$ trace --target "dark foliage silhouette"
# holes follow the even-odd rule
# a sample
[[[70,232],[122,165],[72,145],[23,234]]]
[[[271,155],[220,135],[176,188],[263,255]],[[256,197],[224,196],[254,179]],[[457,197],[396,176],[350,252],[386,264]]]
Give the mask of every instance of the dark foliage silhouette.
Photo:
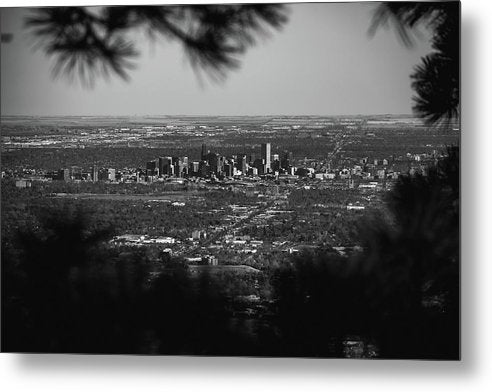
[[[129,71],[136,66],[135,60],[138,54],[134,41],[130,38],[129,33],[143,31],[152,39],[161,39],[180,42],[193,67],[198,70],[203,70],[214,79],[223,78],[228,70],[237,68],[240,63],[240,56],[262,36],[266,36],[271,29],[279,29],[287,20],[286,8],[282,5],[252,4],[250,5],[206,5],[160,6],[76,7],[60,7],[35,9],[25,22],[32,35],[37,41],[38,46],[55,59],[54,73],[67,75],[72,78],[78,75],[83,82],[90,84],[101,74],[106,77],[113,73],[125,79],[129,77]]]
[[[328,357],[344,357],[344,342],[354,336],[363,340],[365,351],[359,355],[372,356],[368,351],[367,317],[362,287],[364,282],[355,271],[351,261],[336,254],[320,250],[315,253],[303,253],[278,269],[272,276],[272,283],[275,293],[275,317],[280,332],[281,354],[289,356]]]
[[[205,355],[248,355],[258,354],[258,345],[250,339],[246,338],[239,332],[231,328],[231,315],[229,309],[230,305],[224,293],[224,288],[208,274],[204,273],[192,278],[186,268],[178,267],[161,275],[153,284],[148,296],[149,324],[153,332],[156,353],[172,354]]]
[[[401,176],[387,198],[389,217],[368,218],[361,223],[359,233],[365,250],[359,255],[348,259],[320,249],[318,253],[304,253],[277,270],[272,278],[276,301],[275,313],[281,337],[283,355],[337,357],[346,356],[351,344],[359,343],[359,351],[349,355],[369,357],[396,358],[459,359],[459,260],[458,149],[449,149],[448,157],[430,168],[428,173]]]
[[[166,261],[166,267],[156,280],[149,281],[149,266],[144,253],[137,250],[122,252],[106,245],[112,230],[108,228],[92,230],[86,211],[67,209],[62,211],[51,210],[38,217],[39,225],[27,230],[21,230],[14,241],[2,241],[2,350],[8,352],[93,353],[242,355],[262,353],[261,347],[253,337],[243,335],[241,326],[232,328],[229,299],[221,286],[207,273],[192,277],[186,266],[178,260]]]
[[[365,251],[359,262],[359,268],[368,277],[367,296],[370,300],[368,306],[374,311],[372,321],[376,328],[382,356],[394,358],[437,358],[458,359],[459,355],[459,206],[458,201],[459,189],[457,180],[459,163],[458,149],[449,150],[449,156],[430,169],[426,175],[420,174],[401,176],[388,198],[392,221],[374,220],[368,222],[370,228],[362,232],[365,239]]]
[[[360,263],[373,284],[367,287],[371,307],[377,317],[372,321],[376,328],[382,356],[392,357],[459,359],[459,347],[459,147],[450,147],[447,152],[447,157],[428,169],[428,173],[419,173],[400,177],[394,190],[389,194],[388,205],[393,218],[391,222],[380,219],[370,222],[371,229],[366,231],[366,251]],[[459,2],[383,3],[376,11],[370,31],[372,34],[378,26],[393,22],[403,42],[408,46],[412,45],[411,31],[420,23],[425,23],[432,32],[432,53],[424,57],[411,76],[413,88],[417,94],[414,98],[414,111],[430,125],[442,125],[446,128],[460,117],[459,61],[460,7]]]
[[[50,211],[39,217],[39,227],[18,232],[15,247],[19,252],[5,251],[2,256],[3,266],[9,266],[3,275],[2,351],[43,352],[61,352],[126,353],[139,352],[142,312],[142,287],[144,275],[144,264],[133,261],[115,263],[115,256],[101,246],[111,233],[110,228],[90,231],[87,216],[83,211],[67,209],[63,211]]]
[[[414,72],[411,76],[412,86],[416,93],[414,108],[415,113],[424,118],[429,125],[436,125],[441,124],[448,127],[451,121],[459,118],[460,103],[459,66],[460,5],[458,1],[444,1],[442,2],[391,2],[381,4],[375,12],[372,24],[368,33],[374,34],[379,26],[387,26],[391,23],[396,29],[403,43],[408,46],[413,45],[412,30],[419,24],[424,24],[433,32],[432,39],[432,47],[434,52],[422,58],[421,64],[416,67]]]
[[[434,53],[423,58],[421,65],[416,66],[415,71],[411,76],[413,80],[412,87],[418,93],[414,99],[414,111],[424,117],[428,124],[437,124],[441,123],[447,128],[451,121],[458,118],[459,114],[459,88],[458,69],[457,62],[438,53]]]

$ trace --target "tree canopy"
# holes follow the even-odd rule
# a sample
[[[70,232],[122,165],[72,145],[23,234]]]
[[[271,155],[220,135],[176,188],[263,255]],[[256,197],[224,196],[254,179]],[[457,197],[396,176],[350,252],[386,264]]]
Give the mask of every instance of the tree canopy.
[[[92,85],[98,76],[108,77],[113,73],[124,79],[129,79],[129,73],[136,65],[136,59],[139,54],[131,34],[141,30],[154,40],[161,39],[179,42],[195,70],[202,70],[215,80],[223,78],[228,70],[237,68],[240,64],[240,56],[261,37],[267,35],[271,30],[280,29],[287,20],[287,9],[284,5],[260,4],[248,4],[246,5],[194,5],[172,6],[123,6],[91,7],[58,7],[33,9],[25,21],[26,27],[37,41],[37,45],[49,56],[55,58],[54,75],[62,74],[74,79],[77,75],[85,85]]]
[[[369,33],[374,34],[378,27],[392,24],[396,29],[403,43],[407,46],[413,46],[412,29],[422,23],[432,31],[432,44],[433,52],[423,57],[410,76],[412,80],[412,87],[415,91],[413,111],[431,125],[446,124],[459,118],[460,110],[460,75],[459,71],[460,59],[459,45],[460,29],[460,3],[456,1],[442,2],[384,2],[375,11]]]

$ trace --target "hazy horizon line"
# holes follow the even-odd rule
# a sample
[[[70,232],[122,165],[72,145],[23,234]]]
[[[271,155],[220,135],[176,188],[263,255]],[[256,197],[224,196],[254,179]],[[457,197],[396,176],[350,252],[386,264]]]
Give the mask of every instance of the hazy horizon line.
[[[365,114],[361,113],[351,114],[344,113],[340,114],[131,114],[72,114],[50,114],[46,115],[32,114],[1,114],[0,118],[9,117],[85,117],[327,117],[350,116],[410,116],[418,118],[418,116],[412,113],[377,113]]]

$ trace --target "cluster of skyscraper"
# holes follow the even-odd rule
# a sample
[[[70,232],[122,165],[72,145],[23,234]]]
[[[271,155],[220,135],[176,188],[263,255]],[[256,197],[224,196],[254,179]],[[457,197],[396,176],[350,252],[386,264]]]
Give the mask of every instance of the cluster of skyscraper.
[[[84,173],[81,167],[77,166],[73,166],[69,168],[63,168],[58,171],[57,179],[64,181],[81,180],[92,180],[93,182],[102,181],[116,181],[116,170],[113,168],[99,168],[99,169],[95,166],[91,167],[90,173]]]
[[[170,176],[179,177],[196,177],[209,178],[213,177],[220,178],[242,175],[249,175],[253,176],[278,173],[286,171],[289,169],[292,162],[292,153],[288,152],[284,153],[281,160],[278,154],[271,155],[271,143],[265,143],[261,145],[261,154],[258,158],[255,154],[248,154],[234,155],[231,157],[226,157],[211,151],[207,148],[206,144],[202,144],[200,161],[189,161],[188,157],[163,157],[147,162],[146,167],[146,175],[158,177]]]

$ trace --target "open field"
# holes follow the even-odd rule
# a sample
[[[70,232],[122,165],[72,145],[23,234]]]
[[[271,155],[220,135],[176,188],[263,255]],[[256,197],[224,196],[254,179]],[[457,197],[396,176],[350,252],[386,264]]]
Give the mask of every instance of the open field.
[[[199,198],[199,191],[190,191],[188,192],[170,192],[164,195],[140,195],[118,194],[102,194],[80,193],[57,193],[52,197],[61,198],[88,200],[99,200],[122,201],[138,201],[161,202],[167,202],[195,200]]]

